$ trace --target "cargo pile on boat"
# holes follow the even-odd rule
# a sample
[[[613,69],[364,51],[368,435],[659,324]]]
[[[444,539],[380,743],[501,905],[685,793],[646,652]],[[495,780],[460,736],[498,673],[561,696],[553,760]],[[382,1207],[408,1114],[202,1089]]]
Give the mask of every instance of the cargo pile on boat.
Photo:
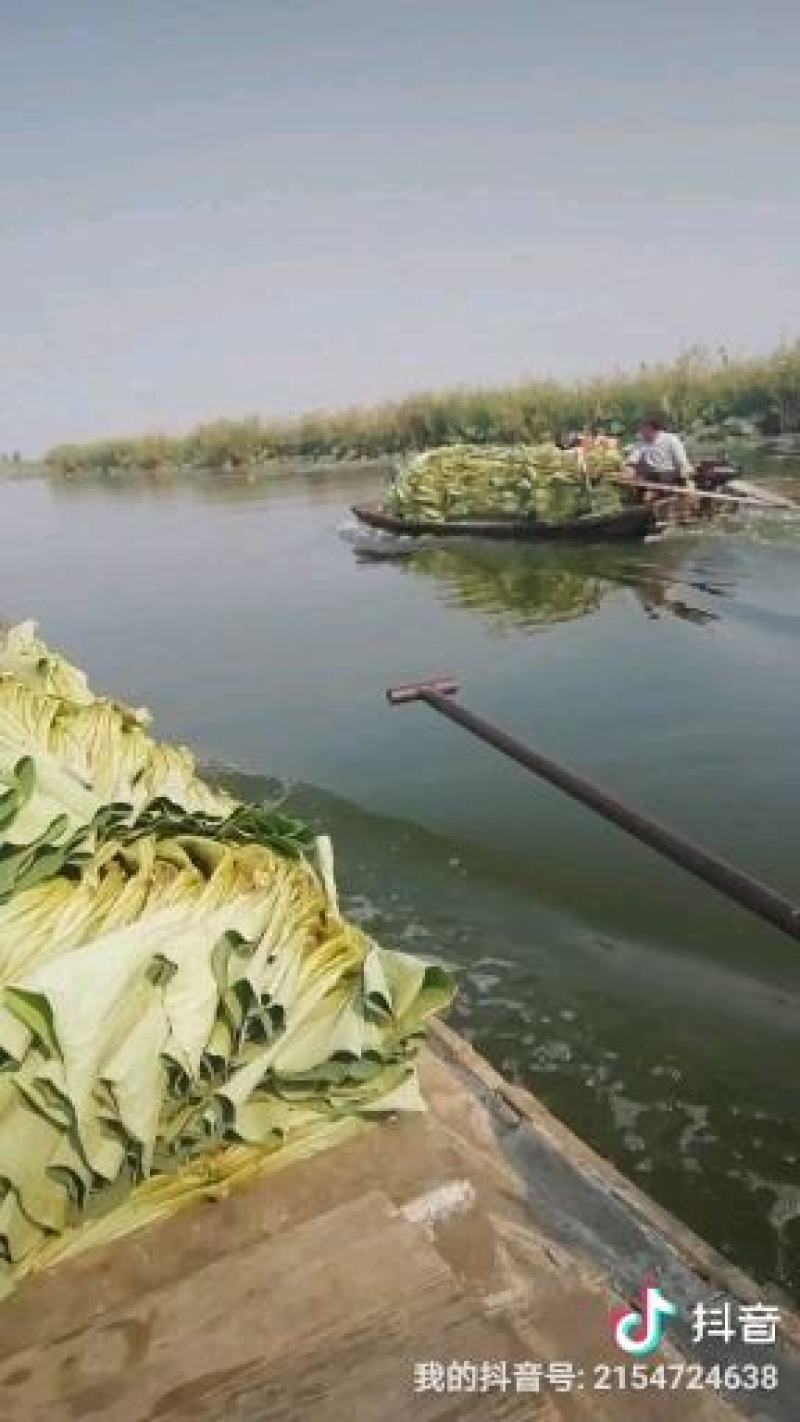
[[[391,496],[391,512],[406,518],[431,522],[502,518],[526,518],[558,523],[588,514],[613,512],[623,505],[618,488],[602,477],[622,469],[622,456],[614,441],[590,444],[581,450],[562,450],[553,443],[507,446],[452,445],[430,450],[411,458],[400,470]]]
[[[94,695],[82,673],[46,648],[30,623],[0,637],[0,1292],[24,1273],[171,1213],[196,1196],[225,1192],[231,1182],[333,1142],[373,1115],[420,1107],[413,1057],[427,1017],[447,1003],[453,987],[443,970],[408,955],[384,950],[340,915],[329,843],[284,814],[239,802],[200,779],[189,751],[155,742],[146,713]]]

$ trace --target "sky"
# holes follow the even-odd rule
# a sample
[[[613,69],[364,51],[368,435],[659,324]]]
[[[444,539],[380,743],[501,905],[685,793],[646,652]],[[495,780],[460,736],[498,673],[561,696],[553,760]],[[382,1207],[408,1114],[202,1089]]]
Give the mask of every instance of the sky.
[[[786,0],[292,0],[0,0],[3,81],[0,94],[0,447],[36,454],[59,441],[156,430],[180,431],[217,416],[289,416],[306,410],[368,404],[423,389],[510,382],[543,375],[568,378],[672,356],[696,344],[757,353],[800,334],[800,88],[800,4]]]

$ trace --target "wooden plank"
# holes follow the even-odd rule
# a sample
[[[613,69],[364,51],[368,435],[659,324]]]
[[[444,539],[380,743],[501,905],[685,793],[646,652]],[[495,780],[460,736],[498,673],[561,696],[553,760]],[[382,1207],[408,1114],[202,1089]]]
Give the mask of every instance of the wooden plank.
[[[0,1369],[3,1422],[34,1422],[101,1413],[105,1422],[135,1422],[159,1414],[159,1400],[193,1379],[198,1397],[209,1378],[215,1388],[247,1371],[265,1369],[275,1359],[309,1347],[310,1341],[330,1358],[338,1325],[357,1331],[380,1319],[388,1306],[402,1310],[429,1296],[442,1301],[453,1286],[451,1273],[423,1238],[391,1211],[386,1199],[372,1192],[278,1236],[233,1252],[217,1254],[215,1261],[52,1342],[45,1351],[34,1341],[26,1350],[7,1359]]]
[[[627,1295],[615,1289],[621,1228],[639,1228],[636,1212],[608,1186],[603,1163],[525,1093],[512,1088],[454,1034],[435,1029],[436,1053],[422,1053],[421,1079],[431,1112],[366,1130],[359,1138],[262,1181],[210,1207],[201,1205],[159,1226],[29,1280],[1,1312],[0,1422],[293,1422],[452,1422],[522,1418],[638,1422],[643,1396],[595,1393],[590,1386],[595,1363],[621,1361],[610,1341],[607,1312]],[[414,1362],[459,1360],[546,1363],[571,1359],[590,1382],[569,1393],[416,1393],[413,1386]],[[653,1422],[721,1422],[733,1413],[721,1399],[678,1392],[651,1400]],[[554,1220],[593,1228],[593,1212],[612,1196],[618,1215],[601,1257],[552,1227]],[[757,1402],[763,1417],[782,1422],[795,1416],[768,1397]],[[521,1145],[535,1135],[537,1148],[528,1160]],[[670,1330],[665,1357],[681,1342]],[[586,1207],[587,1219],[573,1222],[571,1212]]]
[[[309,1415],[321,1422],[385,1422],[389,1404],[393,1422],[416,1422],[479,1415],[491,1422],[532,1416],[531,1399],[502,1392],[471,1395],[416,1394],[413,1363],[427,1359],[435,1343],[435,1358],[520,1358],[521,1343],[507,1322],[488,1318],[456,1280],[423,1233],[397,1215],[382,1195],[372,1192],[259,1245],[224,1254],[215,1262],[50,1343],[45,1350],[38,1343],[7,1359],[0,1369],[3,1422],[63,1422],[100,1417],[106,1422],[217,1422],[221,1417],[249,1422],[294,1422]]]
[[[259,1244],[373,1189],[400,1203],[453,1172],[452,1154],[431,1116],[408,1115],[366,1130],[353,1140],[253,1182],[221,1200],[197,1202],[177,1216],[25,1279],[13,1296],[0,1307],[0,1361],[25,1347],[34,1339],[41,1345],[97,1320],[218,1260],[222,1251],[230,1255]]]

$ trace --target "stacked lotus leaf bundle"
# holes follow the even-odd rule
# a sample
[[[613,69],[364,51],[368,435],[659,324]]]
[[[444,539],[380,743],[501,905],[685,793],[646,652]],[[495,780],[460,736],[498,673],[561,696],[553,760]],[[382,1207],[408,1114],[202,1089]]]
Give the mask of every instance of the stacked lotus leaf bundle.
[[[415,957],[383,949],[340,915],[328,843],[285,814],[239,802],[199,778],[190,752],[152,739],[146,714],[93,695],[82,674],[44,646],[29,623],[0,636],[0,1259],[0,1288],[9,1289],[23,1273],[167,1215],[199,1195],[219,1194],[236,1181],[332,1143],[373,1116],[421,1107],[413,1059],[428,1016],[448,1003],[453,988],[445,971]]]
[[[405,518],[434,522],[514,517],[560,522],[588,514],[614,511],[622,505],[620,491],[603,476],[619,471],[623,462],[615,443],[589,443],[585,449],[563,450],[554,444],[499,446],[451,445],[427,451],[410,459],[399,472],[391,496],[393,511]]]

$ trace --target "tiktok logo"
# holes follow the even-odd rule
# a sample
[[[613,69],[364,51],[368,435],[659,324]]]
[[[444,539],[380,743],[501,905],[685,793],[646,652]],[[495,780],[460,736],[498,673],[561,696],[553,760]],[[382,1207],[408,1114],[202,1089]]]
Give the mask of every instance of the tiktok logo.
[[[667,1318],[678,1316],[679,1310],[662,1292],[655,1281],[646,1280],[640,1292],[641,1309],[617,1309],[610,1315],[614,1340],[623,1351],[639,1358],[646,1358],[657,1349],[662,1340]]]

